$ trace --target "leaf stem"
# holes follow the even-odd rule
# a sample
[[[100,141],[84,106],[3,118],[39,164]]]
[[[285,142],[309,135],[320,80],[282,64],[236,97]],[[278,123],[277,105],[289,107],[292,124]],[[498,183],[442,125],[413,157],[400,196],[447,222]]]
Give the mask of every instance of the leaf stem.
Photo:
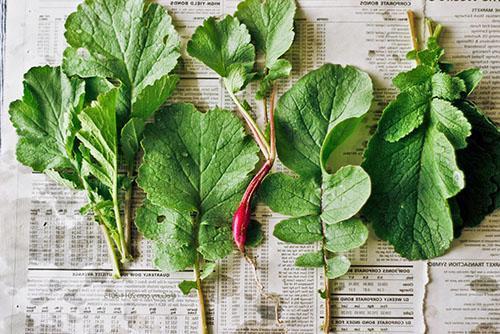
[[[276,148],[276,139],[275,120],[274,116],[275,106],[276,92],[276,88],[277,87],[273,86],[270,99],[269,117],[270,131],[270,159],[273,164],[275,160],[277,155]]]
[[[440,24],[438,24],[435,28],[435,29],[432,35],[434,38],[439,39],[440,36],[443,30],[443,26]]]
[[[199,254],[197,252],[196,260],[194,266],[194,271],[198,297],[199,302],[200,322],[200,334],[207,334],[209,333],[206,314],[204,299],[202,287],[202,282],[200,272]]]
[[[113,188],[113,192],[112,197],[114,214],[118,232],[120,244],[119,246],[121,250],[121,262],[126,264],[129,260],[129,255],[127,246],[125,242],[124,229],[122,222],[120,210],[119,206],[117,186],[116,183]]]
[[[325,261],[324,270],[324,284],[325,306],[325,314],[324,319],[323,330],[324,334],[328,334],[330,332],[331,310],[330,289],[330,280],[328,279],[327,272],[327,266]],[[326,255],[324,260],[326,261]]]
[[[409,10],[408,9],[407,14],[410,31],[413,47],[414,51],[417,52],[419,51],[419,44],[416,26],[416,21],[415,16],[413,11]],[[416,60],[417,66],[420,62],[418,58],[418,57],[416,57]]]
[[[108,253],[111,260],[113,271],[112,277],[116,279],[122,278],[121,277],[119,261],[114,248],[112,239],[111,239],[109,231],[105,224],[101,222],[100,224],[99,222],[100,227],[105,239],[106,243],[107,243]]]
[[[242,106],[240,102],[231,90],[226,85],[226,89],[234,103],[235,103],[243,117],[262,152],[266,160],[268,160],[270,156],[270,148],[264,135],[258,126],[253,119],[249,114],[246,109]]]
[[[430,36],[434,35],[433,34],[434,29],[433,27],[433,23],[431,19],[427,18],[425,18],[425,22]]]
[[[326,227],[325,222],[322,221],[322,229],[323,233],[322,248],[323,259],[324,265],[323,264],[324,272],[324,280],[325,312],[323,330],[325,334],[328,334],[330,330],[331,309],[330,290],[330,281],[328,277],[328,252],[325,247],[326,243]]]
[[[124,197],[124,239],[128,254],[132,254],[131,230],[132,232],[132,208],[133,192],[134,182],[132,181],[129,187],[126,191]],[[135,164],[136,163],[132,162],[127,165],[127,177],[131,180],[133,179],[134,173]]]

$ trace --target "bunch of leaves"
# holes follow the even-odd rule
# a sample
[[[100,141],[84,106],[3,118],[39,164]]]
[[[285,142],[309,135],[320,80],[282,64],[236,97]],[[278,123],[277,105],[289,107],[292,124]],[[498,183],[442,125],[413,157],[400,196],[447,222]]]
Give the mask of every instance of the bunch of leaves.
[[[296,9],[295,0],[245,0],[240,3],[234,16],[228,15],[221,20],[211,17],[204,21],[203,25],[197,28],[187,46],[188,53],[216,72],[221,77],[227,92],[238,108],[255,140],[260,148],[265,160],[259,171],[248,185],[247,189],[233,218],[233,236],[236,243],[241,252],[245,252],[247,232],[250,223],[252,198],[264,178],[272,168],[276,157],[274,116],[275,102],[275,84],[278,79],[286,78],[290,75],[291,63],[285,59],[280,58],[290,47],[294,39],[293,22]],[[251,114],[250,102],[240,99],[236,96],[244,92],[251,81],[259,81],[255,99],[262,100],[266,121],[270,137],[266,137]],[[257,62],[257,58],[263,61]]]
[[[120,240],[120,251],[124,261],[130,256],[131,230],[131,212],[133,185],[136,158],[145,123],[173,92],[179,80],[178,76],[169,74],[176,66],[180,51],[180,39],[165,8],[159,5],[141,0],[97,0],[93,1],[87,0],[67,19],[65,36],[69,46],[64,52],[63,67],[67,75],[85,78],[97,77],[120,83],[116,114],[114,139],[117,143],[118,163],[108,167],[115,175],[123,162],[125,164],[126,174],[124,205],[124,225],[117,227]],[[89,170],[90,174],[99,179],[103,171],[99,170]],[[89,132],[94,136],[101,136],[101,129],[96,128]],[[118,192],[114,184],[102,184],[110,188],[111,193]],[[93,159],[98,159],[93,153]]]
[[[454,75],[450,73],[452,66],[441,61],[445,51],[437,42],[443,27],[438,26],[428,41],[426,49],[408,54],[417,61],[417,68],[398,74],[392,82],[401,92],[384,110],[377,129],[366,150],[363,166],[371,177],[373,186],[372,195],[363,212],[373,224],[376,234],[394,245],[396,251],[408,259],[427,259],[442,255],[450,246],[454,236],[464,226],[475,226],[498,206],[500,173],[500,134],[498,129],[468,98],[482,78],[482,72],[476,68],[467,69]]]
[[[329,280],[345,275],[351,263],[344,253],[363,245],[368,237],[368,231],[362,221],[355,216],[370,196],[370,180],[368,174],[359,166],[345,166],[334,172],[327,168],[329,160],[335,158],[335,151],[355,130],[361,119],[369,110],[373,96],[372,84],[368,75],[355,67],[326,64],[304,76],[280,98],[276,113],[277,141],[278,155],[283,164],[296,174],[275,173],[268,176],[263,182],[259,196],[273,211],[291,217],[282,221],[275,226],[274,235],[280,240],[295,244],[319,244],[319,251],[306,253],[298,257],[295,264],[300,267],[324,268],[325,288],[322,294],[326,301],[324,332],[328,334],[330,323],[330,297]]]
[[[70,47],[65,50],[62,67],[49,67],[33,68],[26,74],[24,96],[21,100],[13,103],[10,111],[12,121],[20,137],[17,149],[18,160],[36,171],[45,173],[67,187],[87,190],[88,203],[81,212],[93,211],[96,221],[101,225],[113,263],[114,277],[120,277],[116,251],[120,254],[121,262],[130,260],[130,209],[135,157],[146,119],[170,96],[179,78],[169,75],[179,56],[179,36],[175,31],[167,11],[161,6],[140,0],[87,0],[67,19],[65,36]],[[127,170],[127,175],[120,173],[124,164]],[[120,211],[125,208],[124,224]],[[120,200],[125,190],[125,204]]]
[[[145,237],[154,240],[154,263],[163,272],[173,272],[194,268],[195,281],[183,281],[179,286],[186,295],[193,288],[197,289],[200,303],[200,311],[203,333],[207,332],[206,316],[201,282],[214,270],[217,260],[224,258],[233,251],[230,220],[232,215],[258,161],[258,149],[254,142],[245,134],[245,130],[238,118],[229,111],[217,109],[204,113],[199,112],[192,104],[175,104],[159,112],[153,124],[147,125],[143,142],[144,159],[139,171],[138,182],[148,198],[137,213],[135,224]]]

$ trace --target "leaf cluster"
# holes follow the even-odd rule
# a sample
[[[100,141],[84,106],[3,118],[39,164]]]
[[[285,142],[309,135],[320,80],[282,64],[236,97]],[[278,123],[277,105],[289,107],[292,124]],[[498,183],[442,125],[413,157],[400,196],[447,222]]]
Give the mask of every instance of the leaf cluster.
[[[476,225],[498,206],[500,162],[500,134],[498,129],[468,98],[482,79],[482,72],[475,67],[452,75],[452,65],[442,62],[444,51],[435,37],[431,37],[425,50],[409,54],[417,60],[418,66],[410,71],[398,74],[392,82],[401,92],[385,109],[379,122],[377,131],[369,143],[363,164],[372,179],[373,187],[372,195],[363,212],[373,224],[376,234],[393,244],[397,252],[408,259],[425,259],[442,255],[449,247],[454,236],[464,226]]]

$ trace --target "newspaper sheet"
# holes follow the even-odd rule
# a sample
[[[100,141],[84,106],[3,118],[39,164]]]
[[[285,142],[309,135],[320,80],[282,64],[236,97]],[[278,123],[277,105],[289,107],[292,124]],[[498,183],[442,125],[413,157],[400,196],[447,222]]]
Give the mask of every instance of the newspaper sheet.
[[[41,174],[33,173],[16,162],[14,155],[16,135],[8,119],[8,103],[22,95],[22,75],[30,66],[60,63],[65,44],[63,33],[65,17],[77,7],[78,0],[8,0],[7,39],[5,69],[5,101],[1,111],[0,207],[0,333],[198,333],[197,301],[195,294],[184,297],[176,287],[180,280],[192,278],[190,271],[171,274],[161,273],[151,265],[151,243],[136,236],[135,252],[138,258],[124,271],[122,280],[112,280],[105,244],[91,218],[78,213],[85,200],[84,196],[62,188]],[[287,57],[294,64],[292,82],[326,62],[355,65],[368,72],[374,81],[375,101],[372,115],[365,123],[359,137],[352,140],[342,156],[352,163],[360,162],[363,149],[381,111],[396,92],[390,83],[395,74],[414,65],[404,58],[411,46],[405,13],[410,8],[420,17],[429,16],[447,26],[443,41],[450,59],[460,68],[472,65],[483,67],[486,76],[474,98],[498,122],[500,118],[500,92],[496,87],[500,80],[500,1],[379,0],[300,0],[296,23],[296,39]],[[349,254],[354,263],[348,274],[333,282],[333,332],[345,333],[499,333],[500,327],[500,216],[493,216],[481,227],[465,231],[448,255],[428,262],[410,262],[397,256],[388,244],[371,235],[367,245]],[[275,324],[274,306],[257,292],[250,268],[237,252],[219,264],[216,275],[206,282],[209,321],[214,333],[319,333],[324,312],[322,300],[318,293],[323,281],[320,271],[294,268],[293,262],[299,253],[315,247],[285,245],[272,236],[273,227],[282,217],[259,205],[255,216],[265,226],[266,240],[254,253],[258,263],[260,277],[266,290],[280,295],[282,325]],[[234,109],[217,76],[192,60],[184,53],[179,73],[183,79],[173,100],[193,102],[203,110],[218,105]],[[235,0],[165,0],[159,2],[168,8],[185,43],[204,18],[233,12],[237,4]]]

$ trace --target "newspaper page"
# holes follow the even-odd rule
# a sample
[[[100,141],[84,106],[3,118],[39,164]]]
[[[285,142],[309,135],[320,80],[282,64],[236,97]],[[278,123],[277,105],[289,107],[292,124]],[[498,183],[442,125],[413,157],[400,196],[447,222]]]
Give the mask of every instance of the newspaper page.
[[[7,41],[5,68],[5,101],[1,111],[0,209],[2,242],[0,246],[0,333],[198,333],[198,303],[195,295],[183,296],[176,286],[182,279],[192,279],[191,271],[169,274],[160,272],[151,265],[151,242],[134,235],[136,260],[125,269],[122,280],[112,280],[105,243],[91,217],[80,215],[79,210],[85,201],[84,196],[57,185],[42,174],[33,173],[15,161],[14,151],[17,138],[8,118],[8,103],[22,96],[22,75],[30,66],[60,63],[64,46],[64,18],[78,6],[79,0],[8,0]],[[500,330],[500,302],[496,278],[500,267],[495,264],[498,257],[500,234],[493,217],[482,227],[465,231],[452,252],[448,256],[429,262],[412,262],[399,258],[387,243],[377,239],[372,232],[367,245],[350,253],[353,264],[348,274],[332,282],[332,331],[341,333],[424,333],[427,329],[429,333],[493,333]],[[493,1],[469,3],[450,1],[299,0],[296,21],[296,37],[293,47],[285,57],[293,63],[292,82],[326,62],[355,65],[368,72],[374,81],[375,101],[372,115],[365,122],[359,136],[348,144],[342,157],[353,163],[359,163],[368,137],[383,108],[397,94],[390,81],[400,71],[414,66],[404,58],[411,46],[405,12],[411,8],[420,18],[428,14],[448,27],[444,39],[450,58],[464,67],[472,64],[483,67],[487,75],[476,96],[484,109],[495,115],[495,75],[500,65],[498,57],[500,4]],[[257,260],[260,278],[266,290],[280,295],[282,326],[275,323],[274,305],[260,295],[254,283],[252,270],[236,252],[218,265],[216,274],[206,282],[209,321],[214,333],[320,333],[323,319],[323,302],[318,293],[323,283],[320,270],[294,268],[295,257],[314,246],[286,245],[272,236],[273,226],[283,218],[260,205],[255,215],[265,228],[265,243],[253,252]],[[173,100],[191,102],[205,110],[216,105],[234,109],[217,76],[188,57],[184,51],[179,73],[182,79]],[[206,17],[234,12],[238,2],[231,0],[165,0],[159,2],[167,7],[185,44],[194,30]],[[485,53],[480,58],[471,53],[483,45]],[[140,192],[135,200],[139,206],[142,199]],[[279,90],[280,95],[289,87],[284,85]],[[482,8],[491,8],[493,12],[482,12]]]

